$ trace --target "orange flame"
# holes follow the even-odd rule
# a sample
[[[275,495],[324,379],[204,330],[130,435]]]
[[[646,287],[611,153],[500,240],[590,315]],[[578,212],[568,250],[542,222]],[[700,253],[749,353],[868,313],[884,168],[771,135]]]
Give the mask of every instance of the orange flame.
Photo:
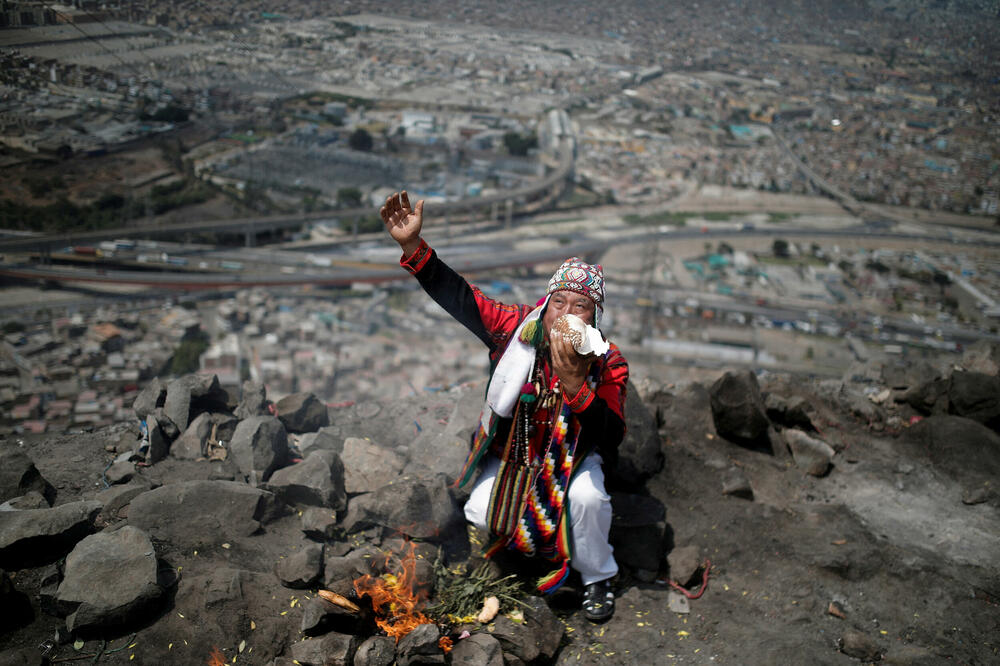
[[[209,657],[206,663],[209,666],[226,666],[226,659],[218,647],[213,646],[212,652]]]
[[[397,576],[388,575],[376,578],[366,574],[354,581],[355,590],[359,597],[367,595],[371,598],[373,607],[376,613],[376,623],[389,637],[394,637],[397,641],[421,624],[433,624],[433,621],[417,610],[424,600],[422,586],[416,577],[415,570],[416,564],[415,545],[410,541],[408,554],[401,558],[401,573]]]

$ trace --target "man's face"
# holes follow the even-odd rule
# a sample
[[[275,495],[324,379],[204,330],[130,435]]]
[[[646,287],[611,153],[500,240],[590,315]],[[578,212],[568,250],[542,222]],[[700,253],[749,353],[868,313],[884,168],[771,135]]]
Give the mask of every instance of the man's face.
[[[593,325],[596,306],[595,302],[588,297],[571,291],[562,290],[551,293],[547,307],[542,321],[546,337],[548,337],[551,327],[558,318],[565,314],[573,314],[579,317],[588,325]]]

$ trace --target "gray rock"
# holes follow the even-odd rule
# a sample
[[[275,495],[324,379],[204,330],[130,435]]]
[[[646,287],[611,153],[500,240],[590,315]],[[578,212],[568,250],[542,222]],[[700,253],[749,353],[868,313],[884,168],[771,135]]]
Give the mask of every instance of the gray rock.
[[[230,453],[240,472],[247,477],[252,477],[255,471],[260,472],[262,480],[267,481],[273,472],[287,463],[289,456],[286,430],[279,420],[270,416],[254,416],[241,421],[237,427],[229,446]]]
[[[153,414],[149,414],[146,419],[149,442],[149,447],[146,456],[147,461],[154,464],[166,458],[170,450],[170,440],[166,435],[162,429],[160,418]]]
[[[234,538],[250,536],[258,531],[262,525],[280,515],[280,504],[272,493],[231,481],[188,481],[161,487],[142,494],[132,500],[129,512],[129,523],[146,531],[155,540],[168,542],[177,549],[185,550],[216,546]]]
[[[149,537],[139,529],[129,526],[125,526],[118,530],[95,534],[80,541],[66,559],[64,577],[58,588],[57,603],[62,608],[73,608],[67,618],[67,628],[74,634],[90,634],[99,631],[131,626],[146,619],[158,608],[163,597],[163,590],[157,583],[157,563],[155,551]]]
[[[447,478],[442,474],[430,479],[410,479],[406,477],[396,483],[382,487],[375,491],[352,499],[343,525],[348,534],[374,526],[381,526],[417,539],[439,542],[464,524],[464,518],[449,491]]]
[[[811,407],[808,402],[801,396],[784,397],[775,393],[768,393],[764,401],[766,413],[770,421],[778,423],[786,427],[815,430],[815,426],[810,415]]]
[[[667,601],[669,610],[672,612],[680,614],[690,614],[690,604],[688,598],[684,595],[674,590],[670,590]]]
[[[695,576],[702,564],[698,547],[693,545],[689,545],[673,549],[667,557],[670,578],[683,587],[687,587],[695,581]]]
[[[792,453],[795,464],[810,475],[819,477],[824,475],[828,472],[835,454],[834,449],[821,440],[811,437],[801,430],[787,429],[783,433],[784,439]]]
[[[396,646],[396,659],[398,666],[409,666],[413,664],[445,664],[444,654],[438,644],[441,635],[437,626],[433,624],[421,624],[400,639]]]
[[[13,498],[0,505],[0,511],[16,511],[25,510],[43,509],[51,507],[43,495],[37,491],[32,490],[27,492],[22,496]]]
[[[849,629],[844,632],[840,640],[840,650],[847,655],[865,662],[879,661],[881,658],[881,649],[875,641],[866,634],[859,631]]]
[[[163,409],[180,431],[186,430],[192,417],[207,411],[223,411],[227,408],[228,396],[225,390],[221,388],[217,376],[211,375],[189,374],[176,379],[170,382],[167,387],[167,393]]]
[[[544,660],[549,661],[555,657],[565,632],[565,625],[552,611],[544,599],[534,596],[524,598],[522,609],[525,621],[524,625],[533,632],[540,657]]]
[[[634,569],[657,570],[662,561],[666,523],[665,518],[666,509],[660,501],[652,497],[623,493],[611,493],[613,516],[609,539],[615,550],[615,559],[621,564]]]
[[[298,447],[301,453],[306,455],[313,450],[330,450],[342,455],[345,439],[341,434],[341,429],[336,426],[327,426],[313,433],[306,433],[300,436]]]
[[[452,664],[458,666],[504,666],[503,653],[500,643],[492,636],[486,633],[477,633],[456,642],[450,655]]]
[[[712,412],[711,397],[707,389],[697,382],[686,382],[677,385],[673,391],[662,389],[651,394],[646,401],[650,408],[655,410],[660,432],[670,441],[681,443],[701,443],[707,434],[717,435]]]
[[[101,514],[105,522],[110,523],[127,516],[126,508],[134,498],[152,488],[150,482],[139,476],[122,485],[115,485],[99,493],[96,498],[103,506]]]
[[[109,484],[114,485],[118,485],[128,483],[132,479],[136,472],[136,468],[134,463],[130,461],[116,461],[104,473]]]
[[[132,408],[136,416],[139,420],[143,420],[158,407],[162,407],[165,401],[167,390],[158,377],[154,377],[143,389],[137,396],[133,403]]]
[[[752,500],[754,495],[751,483],[745,473],[740,467],[732,466],[727,469],[723,474],[722,481],[723,488],[722,489],[723,494],[730,495]]]
[[[99,501],[91,500],[70,503],[43,509],[0,512],[0,568],[11,570],[37,567],[56,561],[71,551],[78,542],[94,531],[94,520],[100,512],[102,507]]]
[[[952,374],[948,395],[951,413],[979,422],[996,431],[1000,431],[1000,377],[977,372],[956,372]]]
[[[379,574],[378,567],[384,560],[384,556],[373,548],[355,551],[346,556],[329,556],[325,559],[324,568],[324,588],[348,597],[354,594],[353,580],[365,575],[375,575]]]
[[[44,497],[50,506],[55,499],[56,493],[55,488],[44,479],[29,456],[19,450],[6,447],[0,450],[0,502],[25,495],[28,491],[36,491]]]
[[[338,534],[336,510],[319,507],[308,507],[302,510],[301,521],[301,529],[307,537],[320,541],[331,540]]]
[[[321,638],[309,639],[292,644],[291,648],[292,658],[303,666],[352,666],[354,656],[360,641],[356,636],[336,633],[330,633]]]
[[[180,459],[195,460],[204,456],[207,443],[213,427],[212,418],[209,413],[203,413],[195,417],[184,431],[172,444],[170,448],[170,455]]]
[[[756,442],[766,434],[769,423],[756,376],[750,371],[735,372],[727,372],[715,382],[709,390],[713,417],[717,432],[722,436],[738,443]]]
[[[405,460],[392,450],[378,445],[366,439],[350,437],[343,441],[343,451],[341,455],[344,469],[344,486],[347,493],[356,494],[375,491],[400,476],[405,466]]]
[[[509,655],[514,656],[526,663],[530,663],[537,659],[540,653],[540,647],[534,630],[525,623],[519,624],[514,622],[504,615],[499,615],[495,620],[492,635],[500,644],[505,656]]]
[[[629,381],[626,394],[625,409],[626,434],[618,449],[618,460],[605,460],[606,469],[614,470],[615,482],[624,487],[636,487],[660,471],[663,467],[664,457],[660,449],[661,441],[655,416],[643,403],[634,385]]]
[[[285,397],[276,403],[277,416],[289,432],[300,433],[315,432],[321,428],[329,425],[329,416],[326,406],[313,393],[297,393]]]
[[[156,417],[160,428],[167,440],[171,442],[179,436],[181,431],[175,422],[172,421],[163,408],[157,408],[151,415]]]
[[[359,646],[354,658],[353,666],[391,666],[395,660],[395,641],[391,638],[384,636],[372,636],[366,640]]]
[[[266,405],[267,401],[266,396],[266,390],[264,385],[250,380],[245,380],[242,385],[242,391],[240,400],[234,412],[235,417],[240,420],[254,416],[265,415],[267,411]]]
[[[345,490],[345,472],[344,465],[339,455],[331,451],[318,450],[312,452],[303,461],[275,471],[264,486],[273,492],[284,502],[291,505],[300,504],[324,507],[336,511],[343,510],[348,505]]]
[[[284,587],[295,589],[305,589],[310,587],[321,578],[323,572],[324,554],[323,544],[305,543],[290,555],[279,560],[274,571]]]

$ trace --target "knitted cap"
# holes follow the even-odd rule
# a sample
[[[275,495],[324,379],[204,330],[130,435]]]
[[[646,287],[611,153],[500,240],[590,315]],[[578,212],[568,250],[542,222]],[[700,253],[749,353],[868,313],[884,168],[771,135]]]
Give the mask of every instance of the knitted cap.
[[[573,257],[566,260],[556,271],[548,283],[547,294],[551,294],[557,291],[569,291],[589,297],[596,305],[595,324],[599,322],[600,316],[603,312],[603,305],[605,294],[605,288],[602,266],[587,264],[578,257]]]

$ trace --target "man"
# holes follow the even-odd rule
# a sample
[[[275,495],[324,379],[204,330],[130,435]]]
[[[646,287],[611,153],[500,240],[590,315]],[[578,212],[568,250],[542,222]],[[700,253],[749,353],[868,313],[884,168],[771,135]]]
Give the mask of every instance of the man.
[[[607,621],[615,611],[610,579],[619,572],[608,539],[612,513],[601,463],[614,464],[625,431],[624,402],[629,366],[613,343],[603,356],[583,356],[552,326],[561,315],[572,314],[598,328],[604,305],[603,270],[574,258],[567,260],[551,278],[545,298],[536,305],[506,305],[488,298],[447,266],[421,238],[424,201],[412,208],[405,190],[388,198],[379,212],[388,231],[402,249],[401,264],[439,305],[481,339],[489,348],[491,367],[486,404],[459,485],[465,485],[482,466],[464,510],[468,521],[490,532],[494,540],[487,557],[505,547],[545,558],[559,567],[537,583],[541,592],[553,592],[567,577],[570,565],[580,573],[584,587],[583,611],[592,622]]]

